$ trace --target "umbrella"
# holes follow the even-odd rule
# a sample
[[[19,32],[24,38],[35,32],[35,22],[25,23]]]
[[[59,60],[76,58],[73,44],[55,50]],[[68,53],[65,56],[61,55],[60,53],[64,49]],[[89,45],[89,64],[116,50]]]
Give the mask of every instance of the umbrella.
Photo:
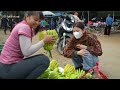
[[[63,15],[59,12],[54,14],[56,15],[54,16],[61,16]]]
[[[49,11],[43,11],[43,15],[46,16],[55,16],[55,14],[53,12]]]

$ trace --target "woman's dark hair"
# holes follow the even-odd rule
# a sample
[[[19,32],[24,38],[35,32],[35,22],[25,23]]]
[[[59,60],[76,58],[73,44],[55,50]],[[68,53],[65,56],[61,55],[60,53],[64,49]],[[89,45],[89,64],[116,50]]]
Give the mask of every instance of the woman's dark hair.
[[[77,11],[74,11],[73,14],[78,13]]]
[[[74,27],[77,27],[82,29],[83,31],[85,27],[85,26],[83,22],[78,22],[76,23],[75,23]]]
[[[40,20],[43,20],[44,19],[44,15],[43,15],[42,11],[28,11],[25,13],[25,17],[24,17],[26,20],[26,16],[38,16]],[[34,31],[35,36],[38,32],[39,32],[41,28],[40,29],[40,24]]]
[[[34,29],[34,34],[36,35],[40,30],[41,32],[41,26],[40,25],[38,26]]]
[[[32,16],[30,15],[35,16],[39,16],[39,19],[43,20],[44,19],[44,15],[43,15],[42,11],[26,11],[25,16],[26,19],[26,16]]]

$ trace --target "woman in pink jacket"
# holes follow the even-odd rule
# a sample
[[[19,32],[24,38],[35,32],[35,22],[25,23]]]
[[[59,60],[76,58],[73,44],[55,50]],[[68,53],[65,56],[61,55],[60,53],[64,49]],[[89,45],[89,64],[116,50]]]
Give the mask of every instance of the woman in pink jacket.
[[[22,21],[15,26],[12,31],[10,35],[6,41],[4,45],[3,49],[0,56],[0,78],[5,79],[35,79],[45,71],[48,67],[50,62],[48,57],[42,54],[31,56],[33,54],[43,47],[45,43],[50,43],[55,41],[55,37],[53,36],[48,36],[46,33],[46,35],[43,40],[42,40],[37,43],[32,45],[32,37],[37,34],[37,33],[39,30],[40,22],[43,18],[43,13],[40,11],[27,11],[25,15],[25,20]]]

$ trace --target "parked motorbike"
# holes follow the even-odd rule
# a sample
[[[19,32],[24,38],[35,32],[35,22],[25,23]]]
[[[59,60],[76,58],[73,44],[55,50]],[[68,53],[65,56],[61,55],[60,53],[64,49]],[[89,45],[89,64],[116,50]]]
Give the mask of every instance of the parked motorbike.
[[[75,21],[74,17],[72,16],[74,15],[68,14],[70,15],[66,15],[63,21],[57,28],[58,29],[56,29],[59,37],[57,43],[57,48],[60,54],[63,54],[64,47],[66,46],[67,42],[72,35],[73,33],[73,28]]]

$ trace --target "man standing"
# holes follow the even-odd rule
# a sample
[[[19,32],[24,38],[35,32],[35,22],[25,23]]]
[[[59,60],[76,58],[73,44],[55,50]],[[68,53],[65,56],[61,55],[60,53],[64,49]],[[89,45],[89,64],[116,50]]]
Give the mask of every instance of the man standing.
[[[75,23],[79,22],[83,22],[83,21],[79,19],[78,14],[79,16],[78,12],[75,11],[73,15],[75,19]]]
[[[3,27],[5,35],[6,35],[6,33],[8,21],[6,16],[2,16],[4,17],[1,19],[1,26]]]
[[[63,21],[64,20],[60,17],[62,16],[58,16],[58,25],[60,25]]]
[[[105,28],[104,35],[110,35],[112,23],[113,23],[113,20],[110,14],[109,13],[106,19],[106,27]]]
[[[54,18],[51,18],[50,25],[50,30],[55,29],[55,23],[53,19]]]

